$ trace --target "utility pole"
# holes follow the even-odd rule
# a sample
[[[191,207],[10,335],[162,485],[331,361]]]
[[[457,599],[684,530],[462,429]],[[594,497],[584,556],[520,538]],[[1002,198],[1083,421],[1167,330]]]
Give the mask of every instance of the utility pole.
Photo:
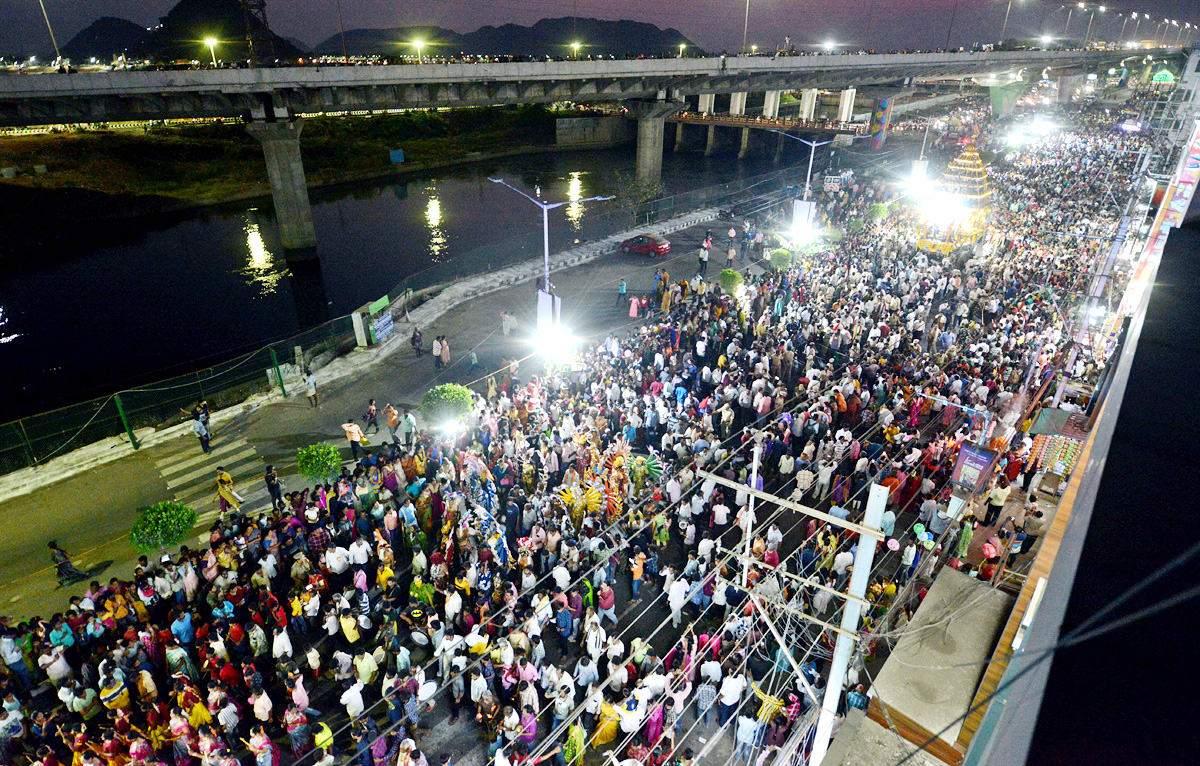
[[[846,674],[856,639],[848,637],[857,633],[862,606],[857,602],[848,599],[844,606],[840,632],[836,641],[822,707],[817,722],[815,737],[809,763],[819,765],[828,751],[835,716],[841,700]],[[876,543],[873,539],[860,538],[849,585],[849,595],[862,599],[866,593],[875,553]],[[878,531],[890,492],[886,487],[872,483],[864,518],[864,526]]]
[[[39,0],[39,4],[41,8],[52,42],[55,52],[56,62],[62,59],[51,24],[47,14],[43,0]]]
[[[743,37],[741,49],[741,53],[744,55],[747,49],[748,20],[750,5],[750,0],[746,0],[745,7],[744,27],[743,32]]]
[[[755,513],[755,502],[756,498],[755,494],[750,494],[746,511],[748,515],[743,531],[744,539],[744,556],[742,574],[742,588],[749,588],[749,579],[751,540],[754,524],[756,520]],[[761,442],[756,441],[754,448],[750,482],[750,488],[757,491],[761,451]]]

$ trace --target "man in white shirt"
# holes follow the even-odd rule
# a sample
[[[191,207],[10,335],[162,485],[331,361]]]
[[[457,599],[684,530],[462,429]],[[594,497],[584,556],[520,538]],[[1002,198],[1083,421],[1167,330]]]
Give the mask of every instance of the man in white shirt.
[[[722,667],[719,661],[715,659],[710,659],[700,665],[700,673],[701,677],[709,680],[715,685],[720,683],[722,678]]]
[[[345,573],[350,565],[350,560],[349,551],[345,548],[339,545],[331,548],[326,551],[325,557],[326,565],[332,574],[339,575]]]
[[[347,685],[340,698],[340,702],[345,705],[348,716],[353,720],[358,718],[363,712],[365,707],[362,695],[364,686],[361,681],[356,680],[351,684]]]
[[[350,563],[357,566],[366,566],[370,560],[372,548],[365,538],[360,538],[352,543],[348,551]]]
[[[731,718],[739,703],[747,684],[744,676],[736,672],[724,678],[721,683],[718,695],[720,724],[724,726]]]
[[[668,603],[671,613],[673,626],[679,628],[682,618],[682,609],[689,599],[689,591],[690,585],[687,579],[680,577],[671,582],[668,592]]]

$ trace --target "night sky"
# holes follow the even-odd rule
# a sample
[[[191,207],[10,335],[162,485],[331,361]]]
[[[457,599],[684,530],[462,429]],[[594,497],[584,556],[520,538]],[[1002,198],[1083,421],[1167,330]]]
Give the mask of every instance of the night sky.
[[[530,24],[541,18],[578,16],[643,21],[676,28],[708,49],[736,51],[740,47],[745,6],[744,0],[413,0],[401,4],[392,0],[340,0],[346,28],[434,24],[466,33],[486,24],[518,23]],[[798,44],[813,44],[831,39],[857,48],[933,48],[945,45],[954,0],[750,0],[749,42],[766,49],[790,33]],[[43,0],[60,45],[101,15],[118,16],[151,26],[174,5],[175,0]],[[337,31],[336,0],[268,0],[268,17],[275,32],[313,45]],[[0,52],[13,53],[50,50],[48,35],[37,0],[3,0],[4,24],[0,26]],[[998,39],[1007,0],[958,0],[951,39],[952,47]],[[1113,38],[1124,20],[1115,12],[1130,11],[1200,23],[1200,4],[1194,0],[1146,0],[1141,2],[1109,4],[1106,15],[1096,14],[1096,29]],[[1067,17],[1064,3],[1013,0],[1008,36],[1050,34],[1061,35]],[[1082,37],[1086,21],[1077,9],[1070,22],[1073,36]],[[1147,25],[1143,22],[1138,37],[1148,38]],[[1127,25],[1127,38],[1135,25]]]

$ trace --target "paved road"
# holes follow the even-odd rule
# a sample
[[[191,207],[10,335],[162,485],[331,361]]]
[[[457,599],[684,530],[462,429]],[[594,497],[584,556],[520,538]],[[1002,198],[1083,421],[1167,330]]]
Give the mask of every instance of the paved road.
[[[372,396],[381,404],[417,405],[427,387],[443,382],[471,383],[498,367],[502,357],[521,358],[532,353],[534,287],[531,281],[468,301],[422,331],[427,338],[444,334],[450,340],[454,365],[437,371],[428,355],[417,358],[406,347],[360,376],[320,389],[321,407],[312,409],[303,397],[294,396],[286,402],[254,410],[215,430],[212,454],[205,456],[191,436],[139,451],[134,456],[93,469],[71,479],[0,504],[0,513],[11,533],[0,540],[0,596],[12,616],[49,615],[65,606],[69,594],[83,589],[58,590],[45,545],[54,539],[101,577],[130,576],[138,555],[125,538],[140,508],[168,498],[187,503],[200,513],[197,534],[217,515],[211,490],[217,464],[230,471],[251,512],[269,506],[261,478],[266,464],[279,466],[286,491],[303,485],[293,468],[296,448],[325,440],[349,451],[339,424],[360,418]],[[563,318],[579,337],[595,337],[629,328],[628,305],[616,306],[616,285],[624,277],[631,293],[650,289],[656,267],[666,267],[674,278],[693,275],[696,263],[694,253],[704,235],[704,226],[672,234],[673,252],[658,259],[616,254],[551,275],[564,303]],[[507,338],[500,332],[500,311],[514,313],[518,328]],[[466,357],[475,348],[482,369],[471,371]],[[521,365],[526,374],[541,365],[534,357]],[[411,333],[410,327],[401,323],[396,332]],[[713,262],[710,277],[720,272]]]

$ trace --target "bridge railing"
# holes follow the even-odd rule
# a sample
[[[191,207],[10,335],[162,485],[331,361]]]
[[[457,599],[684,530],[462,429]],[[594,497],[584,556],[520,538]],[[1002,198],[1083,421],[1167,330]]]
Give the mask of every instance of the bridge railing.
[[[97,398],[0,424],[0,475],[41,465],[70,451],[115,436],[128,441],[128,430],[161,429],[189,421],[186,411],[203,399],[215,410],[236,405],[255,395],[278,389],[279,375],[289,396],[304,396],[301,372],[306,366],[319,367],[326,361],[349,352],[357,345],[352,320],[349,314],[244,353],[221,359],[198,360],[173,377],[127,388]],[[559,251],[583,242],[594,241],[704,208],[723,207],[743,197],[803,180],[801,168],[791,168],[657,199],[632,209],[613,206],[609,211],[594,207],[565,233],[560,226],[552,229],[552,251]],[[542,257],[542,233],[535,227],[528,236],[502,240],[452,257],[405,278],[388,295],[402,297],[407,289],[422,290]]]

